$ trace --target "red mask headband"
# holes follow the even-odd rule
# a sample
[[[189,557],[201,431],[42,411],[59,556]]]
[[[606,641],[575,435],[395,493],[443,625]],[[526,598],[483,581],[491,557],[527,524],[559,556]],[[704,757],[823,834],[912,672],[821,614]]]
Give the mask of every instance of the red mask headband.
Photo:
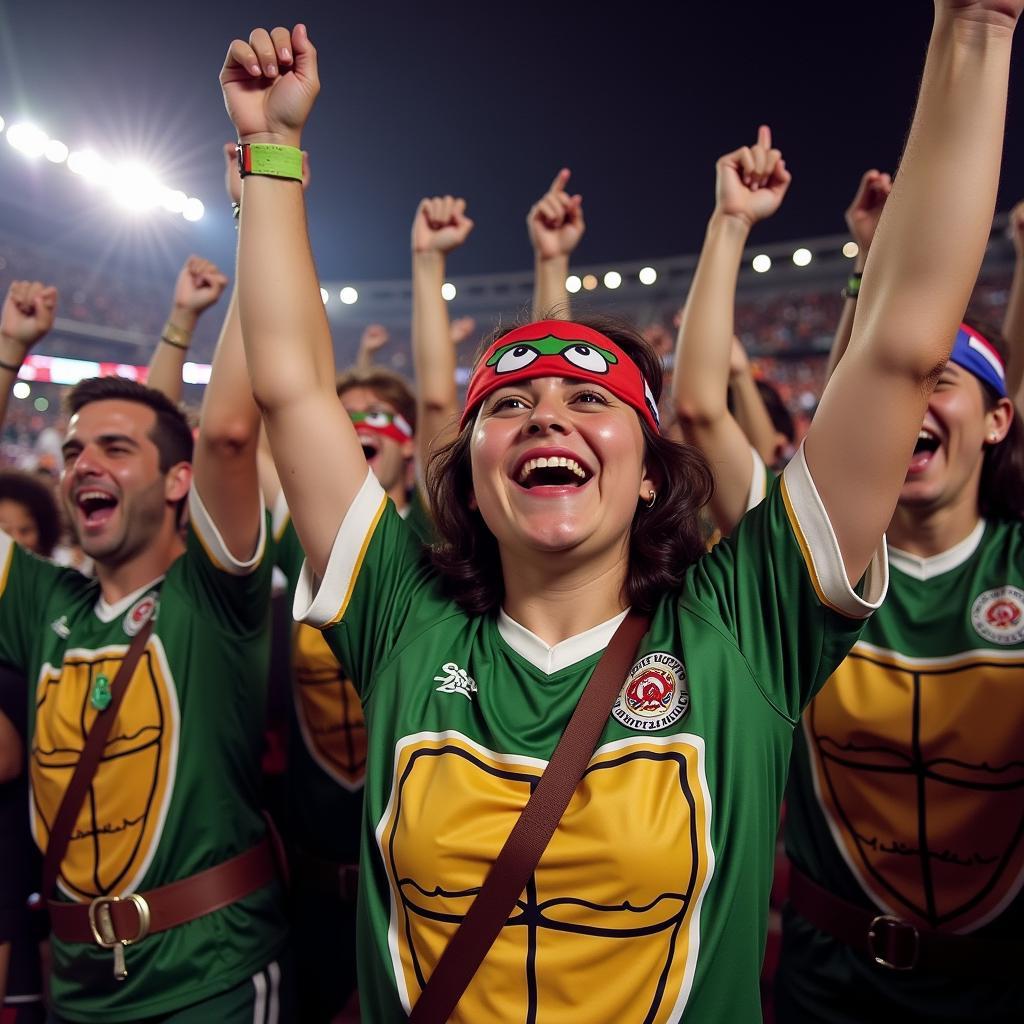
[[[412,438],[413,434],[412,428],[400,414],[381,411],[374,412],[350,412],[350,418],[357,428],[367,430],[389,438],[399,443],[403,443]]]
[[[656,433],[660,430],[657,407],[653,394],[636,363],[611,338],[580,324],[562,320],[545,320],[518,328],[496,340],[476,365],[468,386],[466,404],[460,422],[460,430],[468,422],[482,401],[493,392],[510,384],[543,377],[571,378],[597,383],[634,408]]]

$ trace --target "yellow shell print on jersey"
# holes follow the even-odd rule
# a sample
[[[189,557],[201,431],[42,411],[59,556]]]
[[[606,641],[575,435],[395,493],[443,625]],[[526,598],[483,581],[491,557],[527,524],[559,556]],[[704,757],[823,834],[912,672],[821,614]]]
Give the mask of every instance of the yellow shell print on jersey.
[[[699,906],[715,865],[709,835],[711,811],[703,764],[703,742],[696,736],[627,739],[599,748],[515,910],[461,999],[455,1021],[468,1022],[491,1020],[564,1022],[632,1020],[676,1021],[689,995],[699,944]],[[494,754],[458,733],[411,736],[398,745],[392,795],[376,834],[393,895],[389,937],[394,970],[406,1009],[414,1002],[480,888],[482,881],[546,765],[537,759]]]
[[[296,628],[293,653],[294,697],[297,717],[305,746],[311,757],[337,783],[350,791],[360,789],[364,781],[367,750],[365,721],[359,696],[318,629],[301,624]]]
[[[858,881],[879,907],[928,928],[966,933],[983,925],[1009,904],[1024,883],[1024,768],[1018,724],[1024,717],[1023,652],[980,650],[941,659],[909,658],[860,642],[813,702],[804,717],[816,793],[839,848]]]
[[[131,891],[139,885],[157,847],[173,788],[179,731],[179,713],[176,693],[160,639],[153,635],[139,661],[110,734],[94,779],[74,826],[59,880],[64,893],[78,900]],[[52,823],[97,712],[89,699],[99,676],[113,681],[128,648],[125,644],[92,651],[68,651],[60,667],[43,666],[36,692],[36,722],[30,765],[32,827],[36,844],[45,852]]]

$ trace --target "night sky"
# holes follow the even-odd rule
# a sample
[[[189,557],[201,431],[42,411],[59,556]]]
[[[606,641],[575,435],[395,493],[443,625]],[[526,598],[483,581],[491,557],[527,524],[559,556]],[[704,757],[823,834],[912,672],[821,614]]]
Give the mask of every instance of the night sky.
[[[477,228],[451,262],[453,275],[527,269],[531,263],[523,216],[562,164],[573,169],[573,186],[583,193],[589,230],[576,257],[578,263],[654,258],[697,250],[713,199],[713,162],[721,153],[753,140],[759,121],[769,123],[796,179],[786,205],[756,236],[766,242],[843,230],[842,213],[864,168],[894,169],[909,121],[933,10],[928,0],[862,5],[816,2],[679,4],[625,4],[614,16],[585,4],[239,3],[187,0],[168,3],[0,1],[0,114],[8,121],[29,117],[74,148],[89,144],[106,155],[143,157],[167,184],[202,198],[208,215],[195,226],[161,212],[134,220],[111,208],[63,168],[29,163],[0,143],[0,227],[91,254],[105,265],[171,273],[190,250],[230,265],[234,240],[222,184],[220,143],[231,136],[216,77],[229,41],[254,27],[305,20],[320,54],[322,91],[304,139],[314,170],[309,199],[313,241],[322,278],[355,281],[408,276],[408,228],[419,197],[435,191],[466,195]],[[1024,59],[1016,60],[1000,209],[1024,194],[1023,120]]]

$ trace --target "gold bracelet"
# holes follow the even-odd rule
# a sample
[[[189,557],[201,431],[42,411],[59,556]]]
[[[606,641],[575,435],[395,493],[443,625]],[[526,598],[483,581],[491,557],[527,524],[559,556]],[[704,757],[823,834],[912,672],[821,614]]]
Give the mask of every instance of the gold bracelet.
[[[191,340],[192,332],[179,327],[167,320],[164,326],[160,339],[179,348],[188,349]]]
[[[173,347],[187,352],[189,348],[189,345],[177,342],[166,336],[161,336],[160,341]]]

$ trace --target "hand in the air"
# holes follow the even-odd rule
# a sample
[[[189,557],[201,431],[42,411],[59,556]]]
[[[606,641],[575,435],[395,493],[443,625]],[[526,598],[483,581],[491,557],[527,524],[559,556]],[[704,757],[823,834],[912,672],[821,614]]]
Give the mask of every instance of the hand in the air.
[[[756,223],[773,215],[780,207],[791,183],[792,178],[779,149],[773,148],[770,128],[766,125],[760,125],[757,142],[752,146],[745,146],[723,156],[716,162],[716,213],[736,217],[751,227]]]
[[[56,287],[36,281],[14,281],[10,286],[0,314],[0,334],[27,351],[51,330],[54,322],[58,293]]]
[[[437,252],[447,254],[462,245],[474,227],[474,223],[466,214],[466,200],[451,196],[423,198],[416,211],[412,228],[411,244],[413,253]]]
[[[196,317],[216,302],[222,295],[228,283],[228,279],[217,267],[214,263],[196,256],[190,256],[177,277],[174,293],[173,302],[175,308],[192,314]]]
[[[846,223],[861,253],[866,256],[872,243],[881,214],[892,188],[892,176],[872,168],[862,176],[856,195],[845,213]]]
[[[530,241],[537,256],[546,259],[570,255],[576,248],[586,230],[582,204],[583,200],[580,194],[571,195],[565,190],[572,172],[564,167],[558,173],[544,196],[533,205],[528,214],[527,222]]]

